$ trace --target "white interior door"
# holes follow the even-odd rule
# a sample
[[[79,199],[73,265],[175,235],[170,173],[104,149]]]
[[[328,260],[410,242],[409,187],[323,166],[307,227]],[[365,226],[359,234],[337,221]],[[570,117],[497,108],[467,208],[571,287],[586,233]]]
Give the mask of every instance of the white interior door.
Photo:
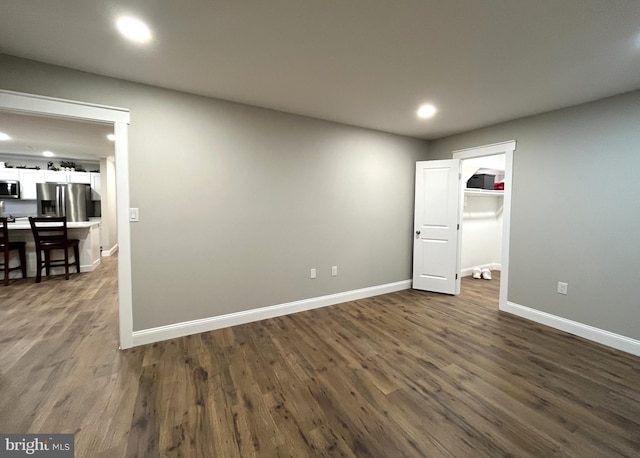
[[[458,273],[459,262],[460,172],[460,159],[450,160],[426,161],[417,162],[416,166],[414,235],[413,288],[448,294],[460,294],[460,281]]]

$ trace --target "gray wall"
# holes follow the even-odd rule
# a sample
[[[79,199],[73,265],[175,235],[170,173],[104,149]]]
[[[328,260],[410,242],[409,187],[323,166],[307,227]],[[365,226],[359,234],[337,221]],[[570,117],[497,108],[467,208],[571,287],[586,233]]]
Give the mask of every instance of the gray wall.
[[[103,251],[109,251],[117,247],[118,243],[117,228],[117,218],[116,169],[114,156],[100,159],[101,185],[101,214],[102,218],[101,235],[101,243]]]
[[[640,191],[640,90],[596,102],[510,122],[432,142],[429,150],[433,159],[450,158],[453,150],[509,140],[517,140],[514,162],[509,283],[509,301],[636,339],[640,338]],[[561,296],[556,293],[557,281],[569,282],[568,296]]]
[[[415,161],[427,159],[427,142],[151,87],[0,55],[0,88],[121,107],[131,109],[130,158],[131,207],[139,207],[141,222],[132,224],[132,250],[134,331],[143,329],[409,279],[411,274],[413,188]],[[339,265],[339,277],[330,278],[330,266]],[[318,268],[318,279],[309,280],[309,268]]]

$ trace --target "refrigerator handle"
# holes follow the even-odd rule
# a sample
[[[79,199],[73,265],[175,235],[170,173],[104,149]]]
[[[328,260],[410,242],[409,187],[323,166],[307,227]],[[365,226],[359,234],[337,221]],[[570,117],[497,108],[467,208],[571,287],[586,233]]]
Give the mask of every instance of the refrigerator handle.
[[[65,191],[65,187],[58,185],[56,187],[56,216],[61,217],[59,216],[64,216],[64,211]]]

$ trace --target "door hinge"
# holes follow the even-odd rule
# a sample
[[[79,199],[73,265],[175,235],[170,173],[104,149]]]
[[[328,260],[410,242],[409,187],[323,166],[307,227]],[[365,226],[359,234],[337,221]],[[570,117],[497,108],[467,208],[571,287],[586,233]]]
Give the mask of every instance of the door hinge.
[[[457,230],[460,230],[460,224],[457,224]]]
[[[459,180],[461,180],[462,176],[460,172],[459,175]]]
[[[455,279],[457,280],[458,279],[458,275],[456,272]]]

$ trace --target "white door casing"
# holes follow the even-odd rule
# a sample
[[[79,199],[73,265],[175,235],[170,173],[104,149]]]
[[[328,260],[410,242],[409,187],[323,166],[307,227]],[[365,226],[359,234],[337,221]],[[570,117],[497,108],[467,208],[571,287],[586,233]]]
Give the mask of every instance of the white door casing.
[[[513,181],[513,159],[517,144],[515,140],[479,146],[453,151],[453,158],[461,160],[499,154],[505,154],[505,176],[504,181],[505,187],[503,201],[503,218],[501,272],[500,279],[499,310],[505,310],[507,306],[508,298],[509,263],[510,253],[510,234],[511,204]]]
[[[460,159],[421,161],[416,163],[413,273],[413,289],[449,294],[459,294],[460,290],[459,266],[460,258],[459,254],[460,238],[459,224],[460,212]]]
[[[116,137],[115,146],[115,154],[117,167],[116,178],[118,243],[119,247],[118,264],[118,292],[119,314],[120,348],[124,349],[133,347],[133,329],[130,233],[128,214],[129,209],[128,134],[128,125],[130,121],[130,114],[128,109],[113,107],[12,91],[0,89],[0,110],[4,110],[41,115],[59,116],[65,118],[103,122],[113,124]]]

